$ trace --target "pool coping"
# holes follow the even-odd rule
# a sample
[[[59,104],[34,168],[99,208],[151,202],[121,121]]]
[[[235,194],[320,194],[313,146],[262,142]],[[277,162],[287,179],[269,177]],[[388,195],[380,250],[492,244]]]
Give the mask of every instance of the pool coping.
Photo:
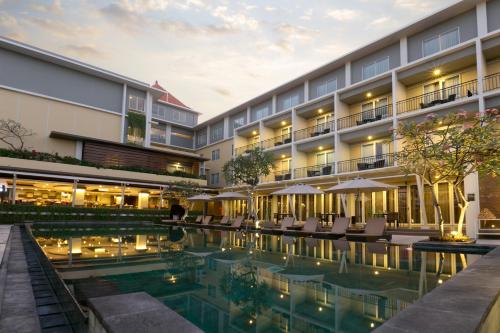
[[[419,300],[386,322],[374,331],[378,333],[395,332],[415,333],[420,332],[438,332],[443,333],[472,332],[493,332],[495,328],[489,325],[497,325],[496,330],[500,325],[490,321],[497,319],[500,306],[500,247],[497,247],[473,263],[466,269],[454,277],[425,295]]]

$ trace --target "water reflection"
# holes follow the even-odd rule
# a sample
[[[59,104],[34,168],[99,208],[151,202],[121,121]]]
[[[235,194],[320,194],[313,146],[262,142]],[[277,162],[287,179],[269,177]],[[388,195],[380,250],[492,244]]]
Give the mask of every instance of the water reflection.
[[[78,300],[84,305],[87,298],[109,294],[145,291],[163,302],[207,332],[332,332],[336,331],[369,332],[436,286],[448,279],[466,266],[471,257],[457,254],[413,251],[409,246],[389,246],[384,243],[355,243],[342,240],[326,240],[237,232],[154,227],[138,229],[97,229],[83,230],[46,227],[32,230],[39,244],[73,290]]]

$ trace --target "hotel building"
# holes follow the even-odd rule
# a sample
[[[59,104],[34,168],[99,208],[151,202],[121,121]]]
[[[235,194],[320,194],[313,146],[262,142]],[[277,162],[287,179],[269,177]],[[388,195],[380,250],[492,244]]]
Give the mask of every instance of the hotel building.
[[[203,187],[228,188],[221,170],[226,161],[255,147],[261,147],[275,155],[275,166],[271,175],[263,178],[257,189],[259,218],[278,213],[288,213],[286,197],[272,196],[271,192],[294,183],[307,183],[323,189],[357,176],[375,179],[398,186],[396,190],[363,195],[361,208],[355,207],[354,196],[348,196],[345,207],[336,195],[296,196],[295,209],[299,220],[318,213],[359,214],[364,220],[373,214],[395,213],[400,226],[437,226],[436,215],[430,201],[431,190],[436,192],[447,224],[453,225],[459,216],[451,184],[441,183],[432,188],[417,183],[415,175],[405,175],[399,170],[395,156],[402,144],[391,136],[390,130],[403,121],[420,121],[429,113],[444,114],[463,110],[484,112],[487,108],[500,107],[500,19],[500,0],[470,0],[459,2],[241,104],[201,124],[197,123],[198,113],[184,105],[158,84],[150,85],[7,39],[0,39],[0,117],[14,119],[35,132],[27,144],[40,152],[56,153],[99,164],[136,166],[172,172],[183,171],[205,179],[188,179]],[[179,181],[179,177],[151,175],[146,173],[103,169],[59,164],[0,157],[0,167],[8,189],[23,178],[39,179],[63,177],[74,199],[81,183],[90,182],[86,192],[98,192],[102,181],[111,182],[115,188],[127,189],[128,184],[136,184],[136,206],[157,206],[150,191],[141,190],[142,185],[161,192],[164,187]],[[477,219],[480,209],[487,208],[498,216],[499,187],[495,181],[475,175],[465,179],[464,192],[471,202],[466,217],[468,235],[476,236],[479,229]],[[242,203],[224,204],[224,213],[233,215],[242,210]],[[19,190],[10,196],[19,199],[23,192]],[[148,193],[147,205],[138,198]]]

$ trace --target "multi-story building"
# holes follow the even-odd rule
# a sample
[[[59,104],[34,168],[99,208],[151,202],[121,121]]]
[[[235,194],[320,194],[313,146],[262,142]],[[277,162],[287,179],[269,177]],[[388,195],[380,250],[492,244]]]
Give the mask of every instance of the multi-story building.
[[[263,179],[257,189],[259,217],[288,212],[287,198],[269,194],[292,183],[307,183],[324,189],[341,181],[359,176],[376,179],[398,186],[396,190],[362,195],[362,206],[355,205],[354,196],[349,196],[344,206],[339,195],[296,196],[295,209],[299,219],[318,213],[343,213],[365,217],[380,213],[397,213],[398,221],[407,226],[437,225],[436,215],[430,199],[432,191],[436,192],[446,222],[452,226],[459,217],[451,184],[440,183],[433,188],[419,184],[414,175],[406,175],[401,172],[394,157],[401,145],[389,131],[403,121],[419,121],[432,112],[440,115],[461,110],[478,111],[500,106],[500,19],[500,0],[470,0],[457,3],[245,102],[201,124],[197,123],[198,113],[187,107],[158,84],[150,85],[70,59],[4,38],[0,40],[0,118],[13,118],[36,133],[27,139],[27,145],[38,151],[70,156],[88,163],[156,169],[170,174],[203,176],[210,187],[218,188],[231,187],[223,180],[222,167],[226,161],[257,146],[273,153],[275,158],[273,173]],[[123,191],[103,201],[109,204],[115,203],[132,180],[137,184],[136,197],[148,197],[148,206],[154,206],[141,184],[154,185],[157,196],[174,179],[147,173],[92,168],[79,165],[65,165],[0,157],[1,169],[7,188],[13,188],[25,178],[54,179],[54,174],[73,184],[60,184],[73,204],[83,204],[88,193],[98,193],[99,185],[87,186],[87,194],[76,200],[81,184],[86,181],[101,185],[96,179],[110,181]],[[474,235],[477,230],[477,218],[480,208],[489,208],[498,216],[499,187],[496,182],[475,175],[467,178],[464,188],[467,197],[471,200],[466,219],[468,233]],[[35,198],[34,192],[27,196],[14,190],[10,200]],[[240,203],[224,206],[232,215],[243,207]],[[60,193],[54,201],[64,201]],[[197,179],[198,184],[204,186],[205,180]]]
[[[200,164],[206,160],[193,151],[193,127],[197,124],[198,112],[187,107],[157,83],[151,85],[129,78],[8,39],[1,38],[0,46],[0,119],[14,121],[33,134],[23,137],[25,151],[15,151],[2,142],[0,153],[0,179],[3,186],[2,201],[8,200],[14,203],[59,204],[78,206],[132,206],[140,208],[166,207],[179,201],[173,187],[188,183],[192,186],[206,186],[206,181],[199,174]],[[15,148],[20,148],[19,142],[8,138]],[[2,128],[2,139],[5,139],[5,127]]]
[[[324,189],[335,184],[339,181],[359,176],[381,180],[398,186],[396,190],[363,195],[361,208],[355,207],[354,196],[350,197],[346,208],[348,215],[360,214],[365,218],[376,213],[398,212],[399,222],[409,226],[436,225],[436,215],[430,199],[431,191],[436,191],[447,224],[454,224],[458,218],[456,201],[450,184],[441,183],[432,188],[418,184],[414,175],[405,175],[399,170],[395,156],[401,143],[392,136],[390,130],[403,121],[419,121],[431,112],[440,115],[461,110],[484,112],[488,108],[500,106],[500,20],[500,1],[462,1],[425,18],[256,97],[196,127],[195,143],[197,151],[208,157],[223,157],[219,154],[233,148],[233,156],[259,146],[275,155],[275,167],[271,176],[263,178],[258,188],[258,206],[260,217],[268,216],[268,211],[284,213],[288,210],[287,198],[269,194],[292,183],[308,183]],[[494,181],[473,175],[465,181],[465,192],[471,200],[466,219],[469,234],[474,235],[477,230],[476,220],[480,208],[488,208],[498,215],[499,185]],[[295,209],[299,218],[319,213],[345,213],[339,196],[329,195],[297,196]],[[222,176],[220,160],[213,158],[205,163],[210,185],[227,186]],[[230,211],[239,210],[235,205],[228,207]]]

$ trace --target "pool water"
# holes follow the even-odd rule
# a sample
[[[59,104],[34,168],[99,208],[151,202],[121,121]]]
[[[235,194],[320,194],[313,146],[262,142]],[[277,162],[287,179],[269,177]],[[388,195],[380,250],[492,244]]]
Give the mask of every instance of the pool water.
[[[421,252],[413,250],[407,245],[387,245],[383,243],[356,243],[339,240],[325,240],[268,235],[251,232],[238,232],[186,229],[175,227],[107,228],[91,227],[46,227],[33,227],[32,232],[41,247],[65,280],[79,302],[85,307],[87,298],[141,291],[147,292],[207,332],[370,332],[428,292],[460,271],[479,256],[454,253]]]

